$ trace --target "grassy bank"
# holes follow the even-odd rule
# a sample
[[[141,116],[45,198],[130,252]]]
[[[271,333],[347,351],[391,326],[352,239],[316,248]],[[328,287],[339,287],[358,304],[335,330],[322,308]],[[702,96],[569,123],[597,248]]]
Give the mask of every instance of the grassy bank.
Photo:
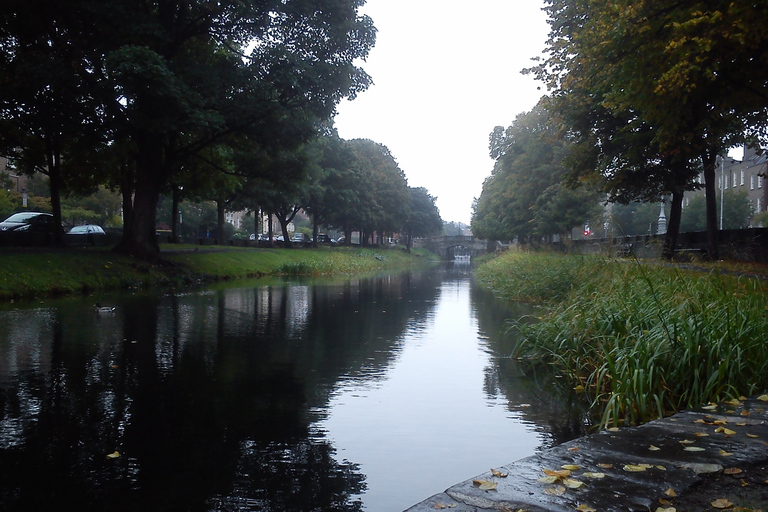
[[[165,286],[177,286],[221,280],[268,275],[311,275],[356,274],[388,269],[407,268],[424,263],[430,259],[430,254],[416,250],[411,255],[400,249],[323,248],[313,249],[262,249],[222,247],[212,250],[167,245],[162,247],[166,263],[159,265],[152,265],[112,253],[104,249],[80,250],[10,250],[0,252],[0,266],[3,270],[0,280],[0,300],[27,298],[94,291]]]
[[[765,337],[768,331],[767,282],[762,280],[722,273],[716,268],[703,272],[640,262],[592,257],[509,253],[482,266],[477,273],[481,281],[499,295],[510,300],[536,301],[546,304],[545,312],[535,322],[512,322],[510,327],[521,331],[516,354],[526,359],[552,364],[574,381],[574,386],[584,390],[603,426],[641,423],[684,409],[714,401],[765,392],[768,387],[768,344]]]

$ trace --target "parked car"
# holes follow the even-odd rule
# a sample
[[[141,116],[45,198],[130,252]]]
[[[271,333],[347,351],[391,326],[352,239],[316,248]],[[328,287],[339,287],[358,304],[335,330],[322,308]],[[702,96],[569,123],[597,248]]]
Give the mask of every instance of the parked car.
[[[303,233],[295,233],[291,239],[291,242],[296,243],[306,243],[310,241],[310,237],[307,235]]]
[[[79,225],[71,228],[65,235],[65,242],[72,244],[104,245],[106,242],[106,234],[103,228],[98,225]]]
[[[79,226],[75,226],[70,229],[66,234],[73,235],[86,235],[90,234],[95,235],[107,235],[101,226],[95,225],[81,225]]]
[[[331,239],[327,234],[323,233],[319,233],[317,236],[317,242],[322,244],[323,243],[332,243]]]
[[[52,243],[55,228],[52,214],[41,212],[20,212],[12,215],[0,223],[0,239],[3,243],[25,245],[46,245]]]

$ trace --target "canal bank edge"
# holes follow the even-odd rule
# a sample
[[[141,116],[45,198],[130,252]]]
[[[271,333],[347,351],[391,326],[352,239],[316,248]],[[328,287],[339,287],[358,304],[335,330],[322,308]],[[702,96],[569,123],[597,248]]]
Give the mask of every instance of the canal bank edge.
[[[722,403],[680,413],[639,426],[608,430],[571,441],[460,483],[409,508],[405,512],[422,512],[445,509],[459,512],[493,510],[497,511],[556,512],[662,511],[715,510],[768,511],[768,396]],[[739,504],[740,497],[747,501]]]

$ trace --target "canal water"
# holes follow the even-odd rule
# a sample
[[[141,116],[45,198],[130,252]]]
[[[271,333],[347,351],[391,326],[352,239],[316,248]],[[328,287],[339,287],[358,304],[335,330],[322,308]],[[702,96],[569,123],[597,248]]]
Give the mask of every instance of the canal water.
[[[373,277],[327,280],[275,280],[244,281],[180,293],[129,293],[0,306],[0,511],[36,511],[75,507],[81,511],[398,511],[472,476],[584,434],[584,413],[564,382],[555,375],[531,372],[510,357],[514,340],[503,334],[504,319],[530,314],[532,310],[500,303],[472,283],[466,264],[432,271]],[[116,307],[114,313],[96,314],[93,302]]]

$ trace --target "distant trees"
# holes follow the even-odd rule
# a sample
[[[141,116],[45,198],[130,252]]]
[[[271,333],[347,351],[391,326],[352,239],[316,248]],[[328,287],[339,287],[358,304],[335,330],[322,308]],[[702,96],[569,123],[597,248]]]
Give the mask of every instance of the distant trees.
[[[592,221],[601,215],[600,198],[595,190],[584,187],[569,188],[562,185],[567,171],[562,164],[570,143],[563,138],[546,107],[546,103],[542,101],[532,111],[518,115],[513,124],[509,128],[496,127],[490,135],[490,155],[496,159],[492,175],[485,181],[480,197],[475,200],[471,226],[473,232],[478,238],[508,240],[516,238],[523,240],[555,234],[567,236],[572,228]]]

